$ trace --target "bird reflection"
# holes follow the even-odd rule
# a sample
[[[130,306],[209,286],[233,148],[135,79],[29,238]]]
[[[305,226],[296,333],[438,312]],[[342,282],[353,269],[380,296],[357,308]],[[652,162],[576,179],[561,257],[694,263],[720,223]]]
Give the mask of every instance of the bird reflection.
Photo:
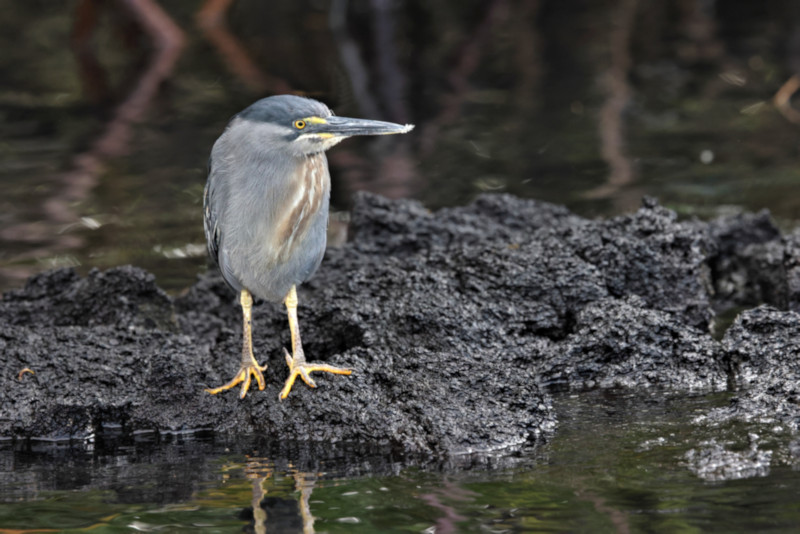
[[[290,464],[286,472],[277,472],[272,461],[264,457],[249,457],[244,469],[246,478],[252,480],[252,493],[251,508],[243,511],[243,517],[252,521],[250,528],[245,528],[245,532],[253,532],[257,534],[264,534],[270,532],[298,532],[314,534],[314,518],[311,512],[309,501],[319,474],[298,471]],[[288,473],[294,480],[295,492],[299,493],[299,501],[291,498],[287,498],[284,490],[275,495],[270,495],[270,487],[274,492],[281,476]]]

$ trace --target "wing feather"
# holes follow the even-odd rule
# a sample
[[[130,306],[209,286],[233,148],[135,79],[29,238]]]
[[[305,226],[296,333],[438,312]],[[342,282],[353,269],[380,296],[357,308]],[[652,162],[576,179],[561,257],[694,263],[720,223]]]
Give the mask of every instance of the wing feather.
[[[213,163],[212,158],[209,158],[208,167],[208,179],[205,187],[203,200],[204,228],[207,244],[208,253],[215,263],[219,265],[219,250],[220,234],[217,221],[218,215],[217,210],[219,209],[215,201],[215,185],[216,181],[213,171]]]

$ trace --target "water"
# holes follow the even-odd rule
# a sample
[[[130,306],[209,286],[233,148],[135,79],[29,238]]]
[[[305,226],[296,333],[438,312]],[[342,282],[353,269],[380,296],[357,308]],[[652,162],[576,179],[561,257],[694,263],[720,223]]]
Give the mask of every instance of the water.
[[[389,452],[348,445],[271,444],[265,439],[246,435],[233,443],[207,435],[139,436],[135,438],[109,435],[91,444],[5,444],[0,451],[0,529],[36,532],[54,528],[69,532],[387,532],[727,532],[795,532],[800,522],[800,473],[784,461],[774,461],[766,477],[709,483],[692,474],[686,465],[685,452],[711,436],[738,446],[746,439],[745,429],[737,425],[712,430],[690,424],[692,418],[728,401],[727,395],[672,397],[663,393],[646,397],[610,392],[596,392],[578,396],[557,396],[561,426],[551,443],[504,457],[455,459],[448,462],[408,464]]]
[[[185,41],[172,73],[115,141],[98,147],[117,111],[146,75],[151,42],[118,5],[97,9],[98,25],[88,25],[86,54],[76,54],[68,47],[80,10],[58,2],[1,0],[0,69],[0,290],[19,285],[31,273],[58,266],[73,265],[83,272],[132,262],[155,273],[162,288],[180,292],[206,267],[201,211],[206,162],[211,146],[231,115],[278,88],[299,91],[328,102],[338,113],[417,123],[413,134],[387,139],[352,139],[330,152],[334,210],[347,211],[354,190],[421,199],[429,208],[467,203],[481,192],[504,192],[562,203],[586,216],[611,215],[635,209],[646,193],[685,216],[768,208],[787,229],[800,219],[797,125],[779,112],[771,101],[798,63],[791,45],[798,17],[794,9],[767,8],[763,2],[602,2],[515,0],[421,3],[351,1],[262,2],[238,0],[223,17],[230,32],[207,32],[196,21],[199,5],[171,0],[162,3]],[[341,213],[333,221],[334,242],[343,238]]]
[[[789,105],[782,114],[772,101],[800,64],[794,47],[800,15],[792,3],[769,2],[516,0],[423,2],[309,1],[273,2],[238,0],[224,17],[230,32],[209,32],[195,22],[200,3],[165,0],[160,3],[183,34],[184,44],[173,70],[113,144],[99,147],[118,109],[137,88],[147,70],[152,44],[115,2],[104,2],[82,56],[69,49],[80,7],[91,2],[0,1],[0,290],[18,286],[31,273],[68,264],[82,271],[131,263],[155,272],[159,285],[175,293],[185,289],[206,266],[201,208],[207,153],[231,115],[281,87],[322,99],[340,114],[417,123],[413,134],[385,140],[350,140],[329,153],[333,179],[333,241],[342,240],[352,192],[365,189],[390,196],[417,198],[431,208],[465,203],[483,192],[506,192],[565,204],[585,216],[612,215],[635,209],[644,194],[654,195],[685,218],[768,208],[786,230],[800,221],[797,119]],[[178,532],[298,532],[312,525],[319,532],[795,532],[800,522],[798,476],[791,459],[774,458],[767,476],[727,482],[705,482],[687,468],[684,452],[713,437],[744,449],[750,430],[776,441],[789,439],[772,428],[703,429],[689,423],[691,414],[727,401],[721,396],[666,400],[599,394],[558,399],[561,424],[552,442],[535,449],[488,459],[463,459],[453,464],[409,463],[386,452],[355,447],[273,443],[253,435],[231,442],[219,436],[100,436],[91,444],[0,442],[0,528],[5,531]]]

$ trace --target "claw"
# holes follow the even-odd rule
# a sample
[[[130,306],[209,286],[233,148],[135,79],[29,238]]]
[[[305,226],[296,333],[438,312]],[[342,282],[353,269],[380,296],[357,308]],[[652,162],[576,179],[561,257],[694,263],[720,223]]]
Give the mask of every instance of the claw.
[[[253,377],[255,377],[259,390],[265,390],[265,380],[261,371],[267,370],[267,365],[262,366],[253,360],[252,364],[241,367],[239,371],[231,381],[217,388],[208,388],[204,390],[211,394],[217,394],[232,388],[243,382],[240,394],[240,399],[244,399],[250,387]]]
[[[311,388],[315,388],[316,384],[309,374],[312,372],[328,372],[333,374],[348,375],[352,373],[351,369],[337,367],[325,364],[309,362],[305,362],[304,357],[298,358],[291,356],[288,350],[284,348],[286,360],[290,370],[290,374],[279,396],[280,400],[287,398],[298,376]]]

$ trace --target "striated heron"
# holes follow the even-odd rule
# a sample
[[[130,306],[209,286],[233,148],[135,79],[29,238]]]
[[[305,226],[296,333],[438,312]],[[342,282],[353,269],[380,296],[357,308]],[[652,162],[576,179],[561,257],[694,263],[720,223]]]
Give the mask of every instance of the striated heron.
[[[330,189],[330,178],[325,151],[348,137],[360,135],[381,135],[407,133],[414,126],[334,116],[327,106],[315,100],[291,95],[280,95],[261,99],[235,116],[215,143],[209,161],[209,173],[204,195],[204,225],[209,254],[217,263],[226,282],[239,293],[243,316],[243,342],[241,366],[234,378],[226,384],[206,391],[216,394],[242,384],[240,397],[244,398],[254,376],[260,391],[265,388],[263,369],[253,356],[251,317],[253,296],[274,302],[283,301],[287,308],[293,354],[284,349],[290,373],[280,394],[281,399],[287,398],[298,375],[309,387],[316,387],[310,372],[319,371],[349,375],[351,370],[305,360],[297,318],[297,286],[311,277],[319,266],[325,251]]]

